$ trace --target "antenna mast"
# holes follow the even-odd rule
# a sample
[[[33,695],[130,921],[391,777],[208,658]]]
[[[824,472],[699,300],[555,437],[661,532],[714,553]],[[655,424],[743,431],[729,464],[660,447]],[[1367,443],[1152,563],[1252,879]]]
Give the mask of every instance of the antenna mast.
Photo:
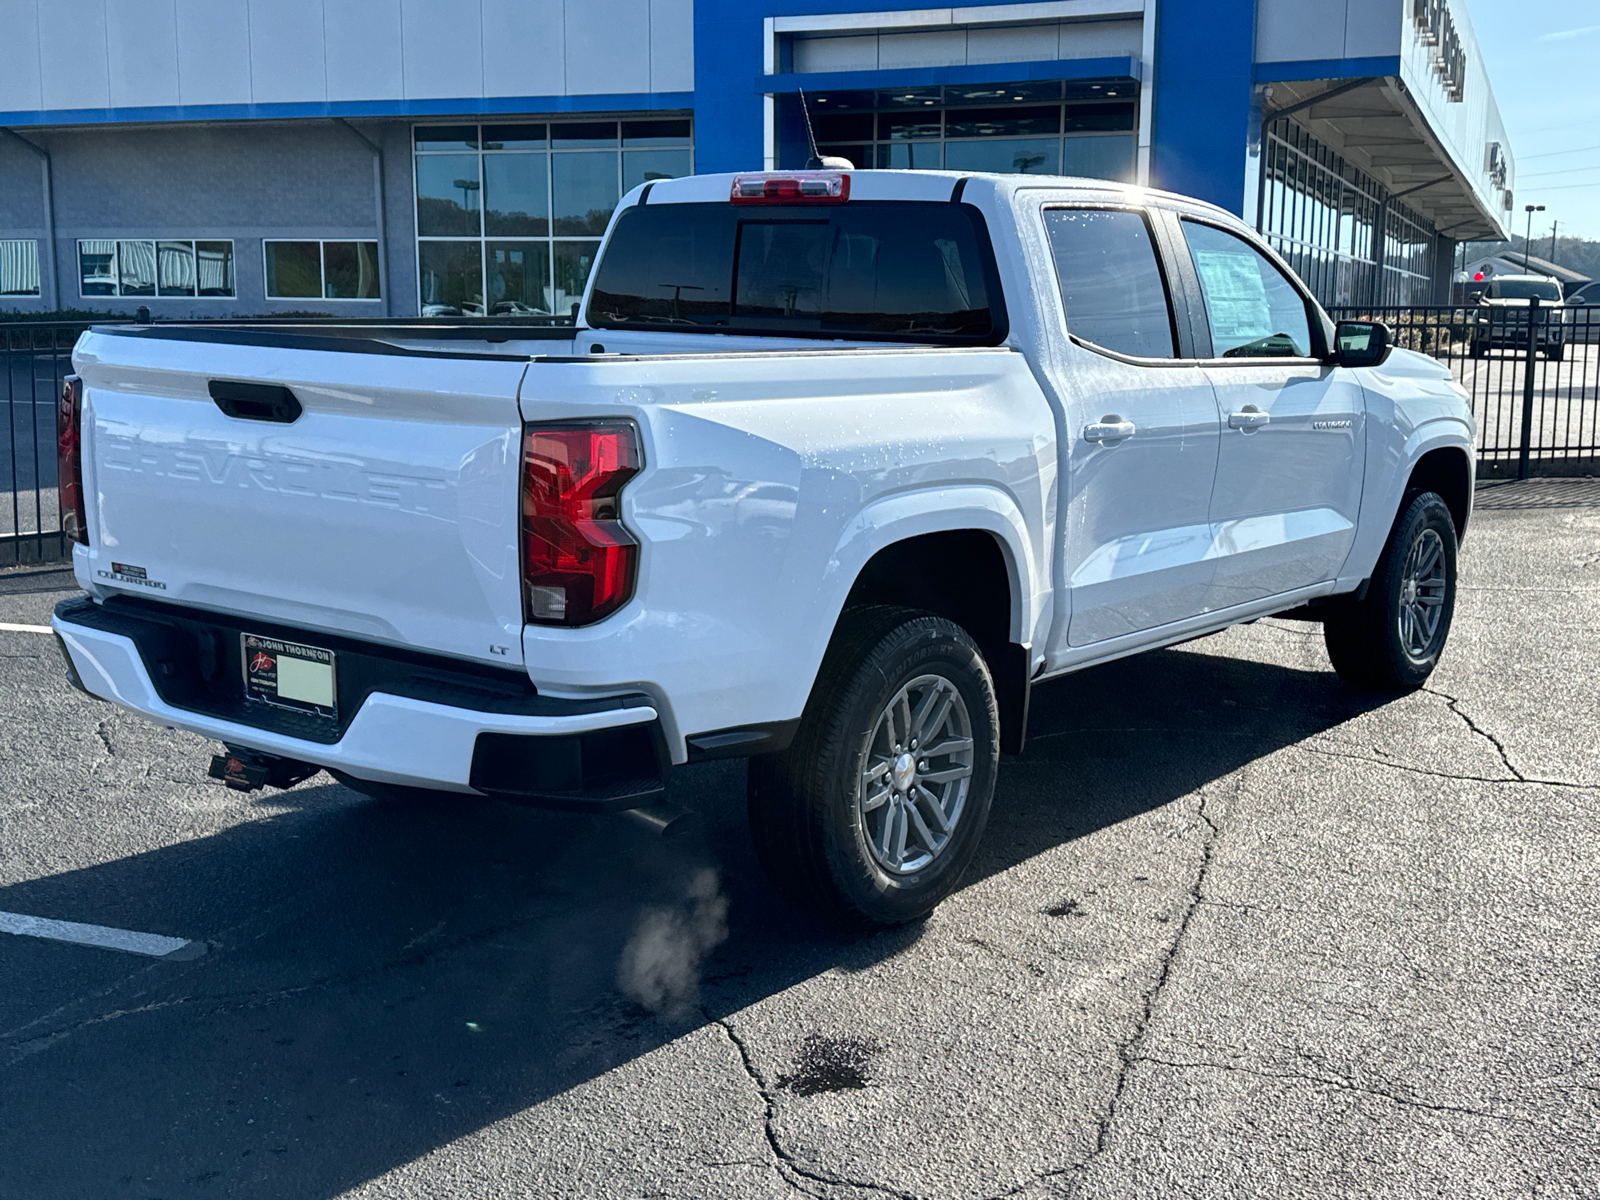
[[[798,89],[798,92],[806,127],[810,152],[810,158],[807,164],[807,169],[817,169],[823,165],[820,157],[815,139],[806,99],[803,89]]]

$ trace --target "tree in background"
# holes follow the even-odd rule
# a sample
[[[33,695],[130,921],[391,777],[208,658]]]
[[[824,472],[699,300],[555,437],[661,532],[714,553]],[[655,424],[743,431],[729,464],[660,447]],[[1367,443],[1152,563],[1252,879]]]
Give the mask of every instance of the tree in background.
[[[1600,279],[1600,240],[1557,236],[1555,257],[1551,259],[1551,242],[1548,234],[1542,239],[1536,236],[1531,241],[1531,256],[1552,261],[1558,265],[1593,279]],[[1506,242],[1465,242],[1465,261],[1470,262],[1489,255],[1503,255],[1513,259],[1520,258],[1524,252],[1524,237],[1517,236]],[[1462,261],[1462,250],[1457,250],[1457,262]]]

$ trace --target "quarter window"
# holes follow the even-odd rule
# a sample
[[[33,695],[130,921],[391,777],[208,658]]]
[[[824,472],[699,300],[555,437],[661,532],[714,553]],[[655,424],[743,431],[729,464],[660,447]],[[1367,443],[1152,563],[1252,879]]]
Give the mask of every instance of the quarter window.
[[[1182,228],[1200,282],[1211,338],[1213,356],[1225,358],[1310,357],[1311,337],[1306,301],[1280,270],[1243,239],[1215,227],[1183,219]]]
[[[1069,332],[1077,338],[1102,348],[1135,357],[1171,359],[1176,353],[1170,302],[1144,215],[1132,210],[1046,209],[1045,220]]]
[[[225,240],[85,239],[78,242],[81,296],[232,298],[235,294],[233,242]]]
[[[293,299],[376,300],[381,298],[377,243],[373,241],[270,240],[263,242],[266,294],[269,299]]]

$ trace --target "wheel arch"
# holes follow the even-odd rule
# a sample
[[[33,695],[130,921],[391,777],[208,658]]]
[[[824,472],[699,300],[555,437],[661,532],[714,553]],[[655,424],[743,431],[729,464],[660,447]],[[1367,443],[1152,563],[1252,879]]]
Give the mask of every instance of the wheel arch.
[[[1449,507],[1459,543],[1464,539],[1472,507],[1475,463],[1469,451],[1458,445],[1444,445],[1428,450],[1417,459],[1408,476],[1402,495],[1415,491],[1431,491],[1437,493]]]
[[[868,508],[842,539],[836,563],[852,560],[851,581],[834,621],[848,609],[874,604],[892,604],[935,613],[958,624],[972,636],[990,666],[1000,710],[1002,748],[1009,753],[1020,752],[1025,734],[1035,625],[1039,615],[1034,556],[1020,512],[1011,498],[991,488],[971,488],[959,499],[947,488],[931,495],[894,496]]]

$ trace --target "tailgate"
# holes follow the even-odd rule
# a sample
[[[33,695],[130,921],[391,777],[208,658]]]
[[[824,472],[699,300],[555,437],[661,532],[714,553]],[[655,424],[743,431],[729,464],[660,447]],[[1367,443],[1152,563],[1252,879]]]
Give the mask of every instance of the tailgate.
[[[79,578],[96,595],[126,593],[501,664],[522,662],[517,507],[521,426],[517,398],[525,357],[402,351],[385,343],[337,342],[334,350],[285,338],[256,339],[276,344],[240,344],[92,331],[79,340],[73,360],[84,381],[85,487],[90,508],[87,568],[79,550]],[[302,409],[291,422],[227,414],[211,396],[212,381],[282,385]]]

